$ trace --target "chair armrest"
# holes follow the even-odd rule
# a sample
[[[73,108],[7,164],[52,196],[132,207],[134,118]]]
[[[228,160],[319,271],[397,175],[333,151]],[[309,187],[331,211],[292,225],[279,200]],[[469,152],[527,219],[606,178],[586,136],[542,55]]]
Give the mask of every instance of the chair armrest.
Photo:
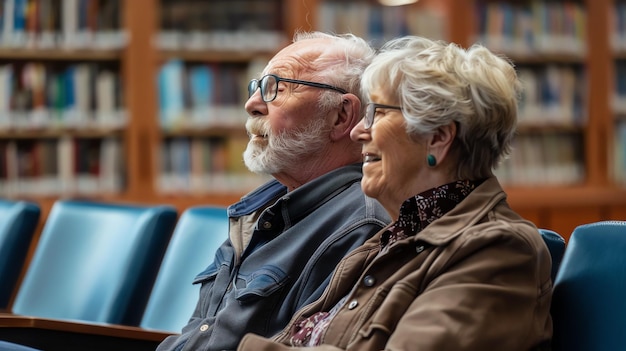
[[[138,351],[153,351],[161,341],[172,333],[168,332],[144,329],[139,327],[89,322],[59,320],[17,315],[6,313],[0,313],[0,340],[4,340],[50,351],[62,350],[69,351],[75,350],[106,351],[114,350],[119,351],[129,350]]]

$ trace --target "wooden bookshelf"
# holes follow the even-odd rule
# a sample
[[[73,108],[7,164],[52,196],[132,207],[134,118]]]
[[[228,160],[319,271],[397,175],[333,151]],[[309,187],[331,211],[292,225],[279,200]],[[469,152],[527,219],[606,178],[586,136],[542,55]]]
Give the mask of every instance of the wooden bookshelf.
[[[248,190],[237,189],[169,194],[158,191],[160,171],[160,149],[165,139],[176,138],[222,138],[245,137],[243,126],[184,127],[172,129],[162,129],[159,122],[159,93],[156,80],[163,62],[178,58],[188,64],[222,64],[243,66],[259,58],[269,58],[278,48],[218,49],[160,48],[155,42],[161,30],[162,6],[164,0],[124,0],[120,2],[123,28],[128,37],[124,47],[113,49],[64,49],[6,48],[0,49],[0,62],[27,61],[40,61],[64,64],[85,62],[98,63],[115,67],[119,70],[123,84],[124,102],[128,117],[126,124],[120,129],[75,130],[66,128],[59,131],[43,130],[14,131],[0,129],[0,141],[10,139],[60,138],[65,136],[103,138],[113,135],[121,139],[124,152],[124,186],[119,192],[102,194],[61,194],[57,196],[25,196],[41,204],[43,208],[42,222],[55,198],[70,196],[88,197],[107,201],[172,204],[181,211],[190,206],[204,204],[228,205],[238,200]],[[586,20],[587,51],[580,57],[559,53],[518,57],[520,64],[539,66],[547,62],[583,66],[587,76],[584,114],[587,120],[583,126],[560,125],[524,125],[520,133],[561,132],[581,135],[583,149],[584,179],[577,184],[559,185],[506,186],[512,206],[540,227],[552,229],[567,237],[576,225],[606,219],[626,219],[626,187],[615,182],[612,175],[611,151],[616,121],[609,97],[613,95],[614,60],[625,57],[623,52],[614,52],[610,46],[610,14],[616,0],[579,0],[585,6]],[[412,7],[418,13],[428,9],[440,15],[441,35],[446,39],[467,47],[474,41],[478,30],[475,4],[491,0],[422,0]],[[327,18],[319,12],[328,0],[281,0],[281,29],[287,44],[296,30],[328,29],[319,26]],[[377,6],[374,0],[341,0],[343,4],[360,3]],[[241,104],[241,114],[245,119],[245,112]],[[510,0],[511,4],[525,2]]]
[[[610,14],[614,11],[614,0],[580,0],[571,2],[580,4],[584,7],[586,14],[585,36],[587,49],[582,57],[556,53],[548,55],[536,55],[526,58],[519,58],[519,64],[559,63],[564,64],[582,64],[587,75],[586,102],[584,113],[586,121],[579,132],[569,127],[560,128],[563,132],[582,133],[583,147],[584,180],[577,185],[564,185],[506,186],[510,203],[514,208],[541,227],[555,230],[567,238],[577,225],[596,221],[613,219],[626,220],[626,187],[616,183],[612,175],[610,156],[614,147],[613,132],[614,124],[610,98],[613,94],[613,84],[614,66],[613,61],[616,57],[609,44],[612,33]],[[495,3],[490,0],[447,0],[445,9],[449,12],[451,40],[466,46],[470,45],[479,25],[477,16],[468,16],[467,13],[475,13],[475,6],[479,3]],[[538,126],[524,126],[520,128],[522,133],[535,133]],[[535,1],[507,1],[510,5],[528,4]],[[553,126],[538,127],[543,131]]]

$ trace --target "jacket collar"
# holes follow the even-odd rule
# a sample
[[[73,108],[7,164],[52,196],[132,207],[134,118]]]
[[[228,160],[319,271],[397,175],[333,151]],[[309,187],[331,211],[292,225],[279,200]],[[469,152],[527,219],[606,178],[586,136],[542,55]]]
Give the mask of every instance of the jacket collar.
[[[354,183],[360,181],[362,177],[362,164],[358,163],[342,167],[334,170],[311,181],[284,195],[277,203],[283,203],[283,211],[287,212],[288,216],[292,222],[296,222],[307,215],[318,207],[325,203]]]
[[[416,235],[409,238],[408,241],[413,242],[421,241],[436,246],[441,246],[450,242],[463,233],[465,229],[475,225],[483,219],[497,204],[506,199],[506,194],[499,183],[496,177],[493,176],[488,178],[468,195],[466,198],[446,214],[426,227],[425,229]]]
[[[276,180],[274,179],[264,184],[260,187],[241,198],[239,202],[229,206],[228,211],[230,217],[238,217],[250,214],[267,205],[268,202],[282,195],[277,203],[290,203],[286,208],[290,218],[301,218],[313,210],[320,204],[325,202],[339,193],[346,187],[361,180],[362,174],[362,163],[355,163],[334,170],[311,181],[299,187],[291,192],[287,192],[287,188]]]
[[[239,217],[250,214],[258,210],[262,207],[266,206],[269,201],[287,192],[287,188],[276,180],[273,179],[242,197],[240,201],[228,207],[228,213],[229,217]]]

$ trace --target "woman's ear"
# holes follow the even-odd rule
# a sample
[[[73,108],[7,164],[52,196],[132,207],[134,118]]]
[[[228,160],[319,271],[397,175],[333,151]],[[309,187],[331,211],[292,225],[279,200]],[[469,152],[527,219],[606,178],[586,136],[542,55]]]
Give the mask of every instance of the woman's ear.
[[[342,95],[342,104],[333,123],[333,128],[331,134],[331,139],[334,141],[340,140],[344,138],[350,138],[350,133],[353,128],[361,120],[361,103],[359,99],[356,95],[349,93]]]
[[[428,148],[429,153],[436,157],[437,163],[441,163],[449,153],[451,147],[453,142],[456,137],[457,130],[457,126],[455,122],[450,122],[449,124],[439,127],[431,137],[429,141]]]

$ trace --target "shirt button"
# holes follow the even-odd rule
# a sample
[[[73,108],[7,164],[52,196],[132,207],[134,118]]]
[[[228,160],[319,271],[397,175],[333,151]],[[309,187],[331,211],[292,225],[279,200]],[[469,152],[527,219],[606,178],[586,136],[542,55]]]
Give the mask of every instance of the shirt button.
[[[203,324],[200,328],[200,331],[203,332],[207,331],[209,327],[207,324]]]
[[[349,309],[351,310],[357,307],[358,306],[358,302],[355,300],[353,300],[349,303],[348,308]]]
[[[369,275],[365,277],[364,278],[363,282],[365,286],[370,287],[374,286],[376,282],[376,280],[373,276]]]
[[[272,228],[272,223],[268,221],[265,221],[263,224],[263,228],[265,229],[269,229]]]

